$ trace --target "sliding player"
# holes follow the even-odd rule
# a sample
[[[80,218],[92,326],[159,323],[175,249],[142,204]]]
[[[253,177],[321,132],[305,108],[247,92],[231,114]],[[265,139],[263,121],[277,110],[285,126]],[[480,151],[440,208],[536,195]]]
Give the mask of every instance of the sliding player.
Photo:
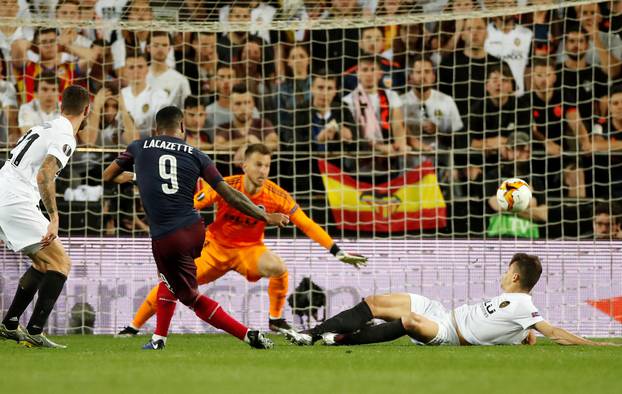
[[[368,297],[354,307],[338,314],[312,329],[308,334],[302,333],[289,339],[300,345],[311,345],[320,339],[327,345],[356,345],[391,341],[406,335],[410,336],[415,343],[429,345],[498,345],[535,344],[536,340],[531,329],[535,329],[552,340],[563,345],[590,345],[594,346],[617,345],[603,342],[595,342],[575,335],[561,328],[553,326],[544,320],[532,302],[530,292],[540,278],[542,267],[538,257],[517,252],[511,259],[508,270],[501,278],[501,287],[504,293],[496,297],[477,304],[461,306],[448,312],[441,303],[416,294],[400,293]],[[373,318],[385,320],[386,323],[368,327],[367,323]]]
[[[103,180],[124,183],[136,179],[145,210],[149,220],[153,254],[161,281],[157,289],[157,326],[151,340],[142,348],[148,350],[159,350],[165,347],[171,319],[174,313],[177,299],[194,311],[198,317],[217,328],[221,329],[257,348],[272,348],[272,342],[257,331],[250,330],[225,312],[217,302],[199,293],[194,259],[198,257],[204,242],[205,232],[203,221],[193,206],[194,189],[199,177],[205,179],[220,197],[230,205],[258,222],[281,226],[288,224],[288,218],[284,214],[261,209],[250,201],[245,195],[224,182],[222,177],[208,156],[184,142],[183,113],[178,108],[170,106],[162,109],[156,114],[156,136],[133,142],[104,172]]]
[[[24,252],[32,261],[32,265],[21,278],[14,298],[0,326],[0,339],[11,339],[31,347],[66,348],[48,339],[42,331],[70,272],[71,261],[58,237],[59,217],[56,201],[56,177],[68,162],[76,146],[76,134],[85,127],[90,101],[88,92],[80,86],[72,85],[65,89],[62,96],[61,114],[58,118],[34,127],[21,138],[10,154],[9,159],[0,170],[0,241],[4,241],[11,250]],[[28,325],[24,331],[19,325],[19,319],[38,292],[38,297]],[[46,219],[38,207],[41,199],[50,219]]]
[[[218,206],[214,222],[208,227],[204,247],[200,258],[196,259],[198,283],[203,284],[209,283],[234,270],[251,281],[256,281],[263,277],[270,277],[268,290],[270,302],[269,326],[272,331],[293,333],[292,329],[282,316],[288,288],[288,274],[286,266],[282,259],[263,244],[264,223],[239,213],[218,195],[212,187],[206,186],[195,195],[195,207],[201,209],[214,204]],[[341,250],[326,232],[303,212],[288,193],[268,179],[271,159],[271,153],[268,147],[262,144],[251,144],[246,150],[243,166],[244,174],[225,178],[227,184],[245,194],[254,203],[270,212],[281,212],[290,216],[290,220],[309,237],[330,251],[340,261],[358,267],[366,264],[367,259],[362,256],[349,254]],[[157,289],[154,288],[139,309],[131,325],[123,329],[117,336],[127,336],[136,335],[139,329],[156,311]]]

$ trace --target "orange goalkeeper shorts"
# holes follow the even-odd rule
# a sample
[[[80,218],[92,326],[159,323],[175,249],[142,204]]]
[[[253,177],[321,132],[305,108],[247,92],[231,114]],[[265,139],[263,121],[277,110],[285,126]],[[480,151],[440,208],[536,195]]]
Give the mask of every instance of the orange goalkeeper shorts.
[[[195,259],[195,263],[197,267],[197,279],[199,285],[209,283],[219,278],[232,270],[237,272],[249,281],[253,282],[257,281],[262,277],[258,270],[259,257],[267,251],[267,247],[263,244],[244,247],[229,248],[221,246],[215,241],[206,239],[200,258]]]

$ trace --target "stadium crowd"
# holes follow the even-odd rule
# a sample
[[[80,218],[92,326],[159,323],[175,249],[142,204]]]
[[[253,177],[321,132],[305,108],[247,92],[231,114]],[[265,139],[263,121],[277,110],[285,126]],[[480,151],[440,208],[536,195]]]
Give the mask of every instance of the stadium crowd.
[[[370,182],[382,182],[426,161],[433,161],[448,208],[449,226],[436,231],[457,235],[518,235],[490,231],[504,226],[488,222],[498,208],[493,197],[501,179],[517,176],[526,179],[534,188],[534,203],[522,216],[546,237],[622,237],[619,201],[622,197],[622,1],[610,1],[486,19],[464,18],[438,22],[360,27],[280,31],[267,29],[272,20],[314,21],[397,15],[415,12],[464,12],[517,6],[516,0],[312,0],[296,1],[107,0],[0,0],[0,102],[0,147],[10,148],[30,127],[58,116],[60,92],[71,83],[82,84],[93,96],[88,126],[78,141],[82,147],[97,148],[77,153],[63,175],[65,200],[102,201],[105,214],[102,225],[107,234],[148,230],[132,187],[106,189],[101,182],[101,169],[129,142],[152,134],[155,112],[166,104],[183,108],[188,141],[215,156],[224,175],[236,173],[246,144],[263,142],[274,151],[276,181],[299,198],[324,195],[315,159],[321,157],[339,165],[345,172]],[[221,21],[222,32],[169,32],[143,27],[158,19],[188,22]],[[28,27],[28,19],[55,18],[59,21],[108,21],[110,28]],[[609,233],[596,229],[599,216],[610,215]],[[236,29],[236,23],[250,23],[251,29]],[[12,18],[21,24],[4,23]]]

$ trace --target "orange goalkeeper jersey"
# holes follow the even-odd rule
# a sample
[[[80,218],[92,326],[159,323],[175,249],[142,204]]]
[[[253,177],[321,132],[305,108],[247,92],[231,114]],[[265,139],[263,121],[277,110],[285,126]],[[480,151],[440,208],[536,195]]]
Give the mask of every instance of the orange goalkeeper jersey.
[[[207,227],[207,237],[226,247],[242,247],[262,244],[266,223],[243,214],[225,202],[223,198],[206,183],[202,182],[202,188],[195,194],[194,201],[195,208],[202,209],[213,204],[217,205],[215,220]],[[293,223],[309,237],[327,249],[330,249],[334,242],[330,236],[318,225],[309,218],[299,207],[289,193],[270,180],[266,180],[259,192],[254,195],[249,195],[244,189],[243,175],[237,175],[223,178],[229,185],[245,194],[252,202],[261,207],[268,213],[282,213],[289,216],[291,222]]]

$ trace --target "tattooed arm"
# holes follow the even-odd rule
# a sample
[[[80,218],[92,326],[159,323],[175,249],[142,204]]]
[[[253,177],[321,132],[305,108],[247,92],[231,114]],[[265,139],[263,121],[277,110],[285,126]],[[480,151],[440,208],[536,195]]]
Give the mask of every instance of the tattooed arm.
[[[48,213],[50,220],[47,233],[41,240],[42,246],[44,247],[50,244],[58,235],[59,218],[56,200],[56,187],[55,182],[57,173],[61,167],[60,163],[56,157],[52,155],[47,155],[42,164],[37,175],[37,181],[40,195],[44,205]]]

